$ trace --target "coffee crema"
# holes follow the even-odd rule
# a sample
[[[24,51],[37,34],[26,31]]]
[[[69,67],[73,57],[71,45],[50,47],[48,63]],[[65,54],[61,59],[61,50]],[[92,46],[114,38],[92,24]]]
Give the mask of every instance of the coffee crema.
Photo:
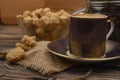
[[[93,19],[97,18],[95,19],[99,18],[97,19],[102,18],[107,18],[107,16],[106,15],[98,14],[76,14],[71,16],[71,17],[75,18],[73,17],[78,18],[84,18]]]

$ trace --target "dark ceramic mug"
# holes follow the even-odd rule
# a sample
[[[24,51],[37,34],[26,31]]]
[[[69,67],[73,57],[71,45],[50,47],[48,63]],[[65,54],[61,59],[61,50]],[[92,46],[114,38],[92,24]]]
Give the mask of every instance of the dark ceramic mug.
[[[109,32],[108,33],[107,35],[107,31],[108,17],[106,15],[98,14],[75,14],[71,16],[69,27],[69,44],[70,44],[69,46],[71,55],[82,57],[91,58],[95,58],[102,57],[105,53],[105,49],[106,41],[113,31],[114,27],[114,26],[111,22],[111,28]]]

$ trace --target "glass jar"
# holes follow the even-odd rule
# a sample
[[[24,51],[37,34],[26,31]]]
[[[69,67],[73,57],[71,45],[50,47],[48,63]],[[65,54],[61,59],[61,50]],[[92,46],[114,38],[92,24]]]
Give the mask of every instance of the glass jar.
[[[116,41],[120,43],[120,0],[87,0],[87,7],[85,11],[87,13],[95,13],[104,14],[108,16],[112,21],[113,19],[113,21],[115,24],[115,29],[110,38],[112,40]]]

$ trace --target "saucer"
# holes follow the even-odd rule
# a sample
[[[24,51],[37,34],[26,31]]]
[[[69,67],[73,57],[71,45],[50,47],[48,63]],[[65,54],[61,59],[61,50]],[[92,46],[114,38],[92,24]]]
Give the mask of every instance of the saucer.
[[[105,56],[100,58],[85,58],[76,56],[70,55],[70,52],[68,55],[69,47],[69,40],[67,39],[60,39],[62,40],[53,41],[47,45],[47,50],[48,48],[49,52],[57,56],[67,59],[74,61],[86,63],[90,63],[101,62],[114,60],[118,59],[119,61],[120,57],[120,44],[116,42],[109,40],[106,42],[106,45]]]

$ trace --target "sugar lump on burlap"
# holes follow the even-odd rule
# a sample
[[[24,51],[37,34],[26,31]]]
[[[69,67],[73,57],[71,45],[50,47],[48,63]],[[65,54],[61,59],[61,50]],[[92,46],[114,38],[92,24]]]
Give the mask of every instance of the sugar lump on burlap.
[[[61,58],[50,53],[49,52],[47,49],[47,44],[51,41],[39,41],[41,42],[37,42],[35,47],[30,50],[25,54],[27,54],[26,58],[23,59],[18,62],[18,64],[22,65],[22,66],[30,68],[40,72],[41,74],[46,75],[50,75],[54,73],[63,71],[73,65],[74,64],[69,61]]]

